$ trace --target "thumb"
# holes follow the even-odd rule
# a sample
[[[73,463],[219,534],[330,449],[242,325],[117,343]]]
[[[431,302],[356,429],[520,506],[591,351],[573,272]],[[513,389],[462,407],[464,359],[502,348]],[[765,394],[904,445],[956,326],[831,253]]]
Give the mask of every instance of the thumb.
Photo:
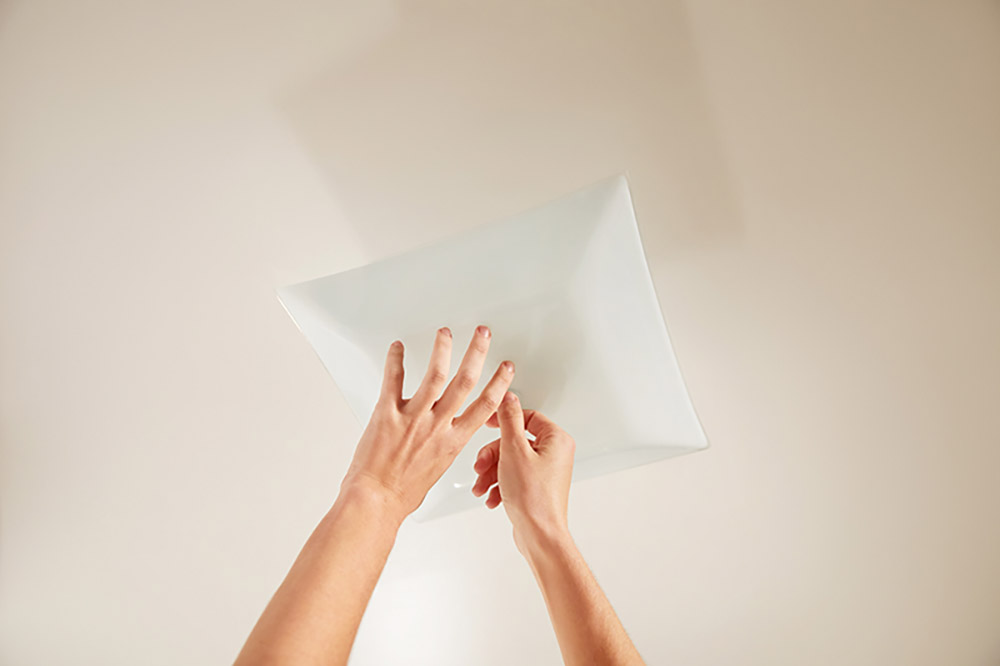
[[[523,453],[531,449],[527,441],[524,429],[524,417],[518,397],[513,393],[507,391],[497,411],[497,419],[499,423],[501,433],[500,446],[501,451],[516,450]]]

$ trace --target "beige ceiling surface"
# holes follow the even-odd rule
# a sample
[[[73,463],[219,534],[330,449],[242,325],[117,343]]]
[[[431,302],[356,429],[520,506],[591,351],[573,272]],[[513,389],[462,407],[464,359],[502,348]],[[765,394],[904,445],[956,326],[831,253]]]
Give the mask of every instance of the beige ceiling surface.
[[[650,664],[996,664],[1000,658],[1000,82],[1000,4],[992,0],[914,3],[540,2],[57,2],[5,0],[0,5],[0,657],[3,664],[203,664],[229,662],[311,529],[333,499],[359,431],[331,379],[276,300],[273,288],[371,261],[535,205],[607,175],[628,169],[651,267],[675,348],[713,448],[574,486],[570,517],[577,541]],[[559,659],[541,599],[511,540],[505,517],[484,509],[404,528],[357,639],[355,664],[547,664]]]

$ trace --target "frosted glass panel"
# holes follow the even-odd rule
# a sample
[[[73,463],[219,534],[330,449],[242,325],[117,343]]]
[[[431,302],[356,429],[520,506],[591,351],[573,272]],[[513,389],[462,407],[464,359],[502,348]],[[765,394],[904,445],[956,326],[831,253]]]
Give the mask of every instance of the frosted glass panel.
[[[480,384],[469,399],[476,397],[500,361],[510,358],[517,366],[512,388],[526,407],[544,411],[575,438],[577,445],[574,479],[587,478],[704,448],[708,445],[679,371],[649,275],[634,216],[627,180],[621,176],[598,183],[550,204],[465,233],[438,244],[344,272],[279,289],[280,300],[318,354],[362,425],[368,421],[378,396],[385,351],[393,339],[403,340],[406,350],[404,395],[412,394],[422,377],[437,327],[450,326],[455,336],[452,369],[456,369],[476,325],[485,323],[493,330],[492,345]],[[422,520],[482,504],[469,491],[476,478],[471,466],[478,448],[497,436],[496,430],[481,429],[430,493],[415,516]]]

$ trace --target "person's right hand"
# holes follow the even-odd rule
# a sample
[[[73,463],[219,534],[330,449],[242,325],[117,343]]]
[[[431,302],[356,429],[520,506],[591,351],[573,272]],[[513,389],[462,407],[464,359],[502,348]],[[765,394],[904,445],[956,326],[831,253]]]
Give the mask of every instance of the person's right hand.
[[[542,538],[559,537],[568,533],[567,512],[575,446],[574,440],[551,420],[535,410],[523,410],[515,394],[507,392],[497,411],[485,424],[491,427],[500,427],[501,437],[480,449],[474,467],[479,477],[471,490],[475,496],[481,496],[490,491],[485,505],[492,509],[503,503],[514,528],[515,542],[523,554],[527,543]],[[536,438],[529,441],[526,431]]]
[[[610,666],[642,666],[642,659],[572,539],[568,528],[567,511],[575,444],[570,436],[549,419],[536,411],[522,410],[516,396],[507,391],[496,413],[486,421],[487,425],[500,428],[501,437],[480,449],[474,467],[479,476],[473,488],[475,496],[482,496],[489,490],[486,506],[493,509],[502,502],[512,523],[515,544],[527,561],[538,583],[553,623],[565,664],[572,666],[599,664]],[[535,436],[534,440],[527,439],[526,432]]]

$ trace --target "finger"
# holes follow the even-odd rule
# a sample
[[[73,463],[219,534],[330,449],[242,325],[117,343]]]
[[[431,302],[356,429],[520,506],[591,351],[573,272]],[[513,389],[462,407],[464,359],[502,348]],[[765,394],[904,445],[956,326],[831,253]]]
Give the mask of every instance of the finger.
[[[487,508],[494,509],[499,506],[502,501],[501,491],[499,485],[493,487],[486,501]]]
[[[501,441],[497,438],[481,448],[477,455],[474,465],[474,469],[478,476],[472,490],[473,494],[478,497],[486,493],[493,484],[497,483],[498,479],[499,447]]]
[[[497,411],[501,432],[500,455],[504,455],[505,451],[524,453],[532,451],[527,441],[524,430],[524,417],[518,397],[510,392],[506,392]]]
[[[391,343],[386,357],[383,380],[380,396],[380,400],[399,405],[402,399],[402,392],[404,377],[404,369],[403,364],[404,348],[402,342],[398,340]]]
[[[561,431],[561,428],[545,415],[535,410],[524,410],[524,422],[525,428],[528,432],[537,437],[544,437],[550,434]]]
[[[493,465],[484,472],[479,475],[472,489],[473,495],[477,497],[481,496],[487,492],[494,484],[498,483],[498,465]]]
[[[496,371],[478,398],[460,415],[456,417],[454,425],[471,433],[478,429],[498,408],[512,381],[514,374],[514,364],[509,361],[504,361]]]
[[[544,433],[561,429],[557,424],[540,412],[535,410],[523,409],[525,429],[532,434],[538,436]],[[494,414],[483,424],[491,428],[499,428],[498,415]]]
[[[426,373],[420,385],[409,402],[422,409],[429,407],[440,394],[448,377],[450,364],[452,336],[450,329],[445,327],[438,330]]]
[[[499,449],[500,439],[496,439],[483,446],[478,453],[474,465],[474,470],[480,474],[490,467],[497,464],[499,459]]]
[[[435,412],[445,414],[449,417],[453,416],[464,403],[469,394],[479,381],[490,344],[491,333],[489,328],[485,326],[478,326],[456,374],[434,407]]]

